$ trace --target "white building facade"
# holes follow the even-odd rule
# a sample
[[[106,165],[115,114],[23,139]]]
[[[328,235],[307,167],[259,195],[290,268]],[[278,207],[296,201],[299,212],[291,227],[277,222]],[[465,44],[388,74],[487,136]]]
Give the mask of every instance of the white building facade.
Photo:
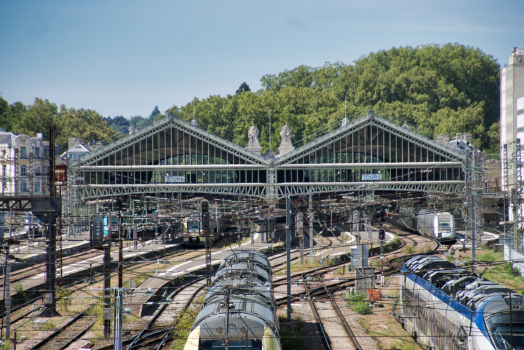
[[[32,137],[25,135],[19,135],[9,132],[0,132],[0,195],[6,196],[25,195],[30,196],[34,195],[37,196],[48,194],[49,150],[49,142],[43,140],[43,135],[39,133],[36,137]],[[59,149],[55,144],[55,152]]]
[[[509,59],[509,64],[500,71],[500,132],[501,162],[502,168],[504,165],[504,146],[507,146],[507,154],[509,159],[515,157],[516,147],[516,141],[519,137],[523,146],[524,144],[524,49],[515,47]],[[511,166],[508,170],[508,177],[507,181],[502,175],[503,189],[509,191],[516,186],[516,166]]]

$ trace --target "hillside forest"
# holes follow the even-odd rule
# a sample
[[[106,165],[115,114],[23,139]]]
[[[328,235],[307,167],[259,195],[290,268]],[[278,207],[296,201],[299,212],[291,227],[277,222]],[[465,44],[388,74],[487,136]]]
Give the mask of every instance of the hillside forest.
[[[47,139],[48,126],[53,123],[57,125],[57,142],[64,152],[69,136],[79,137],[86,141],[94,140],[106,142],[114,141],[127,132],[130,124],[140,128],[165,117],[170,111],[181,120],[190,121],[195,117],[200,127],[242,146],[248,145],[247,131],[253,122],[260,130],[259,140],[264,152],[269,148],[269,118],[271,114],[272,148],[277,149],[280,142],[279,129],[287,122],[292,129],[295,147],[313,139],[324,130],[339,124],[346,114],[350,121],[359,118],[372,107],[376,114],[400,125],[407,123],[418,133],[433,139],[441,134],[472,133],[472,144],[489,153],[499,154],[499,65],[494,58],[476,48],[454,44],[394,48],[363,56],[351,64],[339,62],[325,64],[321,67],[300,66],[277,74],[264,75],[260,80],[263,89],[253,92],[245,82],[232,94],[227,96],[213,95],[203,99],[196,98],[182,106],[174,106],[162,113],[155,107],[150,116],[145,118],[138,116],[127,119],[121,116],[104,118],[94,110],[68,108],[64,105],[60,106],[38,97],[31,106],[17,102],[10,104],[0,97],[0,127],[13,132],[31,135],[42,132]]]

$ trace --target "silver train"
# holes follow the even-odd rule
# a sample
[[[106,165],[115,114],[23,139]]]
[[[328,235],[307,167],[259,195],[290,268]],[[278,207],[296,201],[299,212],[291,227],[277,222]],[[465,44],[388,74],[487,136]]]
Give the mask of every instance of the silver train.
[[[258,251],[246,250],[248,251],[238,251],[226,257],[221,264],[211,287],[204,300],[204,304],[191,329],[184,350],[222,350],[234,348],[261,350],[280,350],[279,331],[279,325],[276,313],[276,306],[271,285],[272,277],[271,266],[266,256]]]
[[[417,208],[408,207],[410,208],[401,208],[399,211],[399,225],[408,229],[420,232],[423,235],[432,239],[437,239],[443,242],[456,242],[455,220],[454,216],[448,212],[433,212]]]
[[[415,339],[432,349],[471,350],[507,350],[511,349],[520,350],[524,349],[524,307],[523,296],[513,292],[507,288],[478,276],[449,262],[434,256],[423,256],[419,255],[407,260],[402,269],[403,274],[400,278],[400,294],[394,312]]]

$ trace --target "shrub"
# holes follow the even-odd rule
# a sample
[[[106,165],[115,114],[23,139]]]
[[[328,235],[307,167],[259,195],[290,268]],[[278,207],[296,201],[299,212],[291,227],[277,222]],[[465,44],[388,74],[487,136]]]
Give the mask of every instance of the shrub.
[[[404,248],[404,252],[407,254],[413,254],[414,251],[414,247],[411,245],[406,245]]]
[[[25,302],[27,301],[27,297],[25,293],[24,289],[21,283],[20,283],[15,286],[15,288],[16,294],[18,299],[23,300],[21,301]]]
[[[517,267],[513,267],[513,264],[511,263],[507,263],[503,265],[505,271],[513,276],[513,277],[520,276],[520,271]]]
[[[481,256],[479,260],[484,261],[491,262],[495,260],[495,259],[491,254],[487,253]]]
[[[42,328],[44,330],[54,330],[56,329],[56,325],[50,320],[47,320],[44,324]]]
[[[372,312],[371,306],[370,306],[368,301],[366,301],[366,296],[362,293],[358,292],[356,293],[349,293],[346,298],[345,298],[347,302],[349,307],[350,307],[357,313],[363,315],[371,314]]]

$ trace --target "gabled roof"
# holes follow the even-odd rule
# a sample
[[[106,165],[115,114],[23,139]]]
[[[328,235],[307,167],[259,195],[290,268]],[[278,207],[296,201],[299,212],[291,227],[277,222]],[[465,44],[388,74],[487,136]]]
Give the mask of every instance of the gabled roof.
[[[127,147],[131,142],[138,141],[171,127],[194,135],[200,138],[202,141],[212,143],[217,147],[241,157],[248,162],[255,164],[268,164],[268,162],[264,157],[246,149],[234,143],[220,137],[180,119],[175,117],[173,113],[169,113],[168,117],[157,121],[131,135],[127,135],[120,139],[101,148],[78,160],[73,162],[71,166],[84,165],[95,162],[100,159],[119,151],[121,149]]]
[[[72,148],[66,151],[66,153],[91,153],[92,151],[87,147],[80,142],[77,142]]]
[[[369,110],[368,114],[354,121],[347,123],[339,128],[320,137],[276,159],[275,165],[286,163],[292,159],[308,153],[313,149],[319,146],[327,144],[330,140],[334,140],[344,135],[350,134],[359,130],[367,125],[374,125],[386,131],[392,131],[403,136],[407,139],[414,140],[427,147],[433,149],[446,156],[457,161],[462,160],[463,155],[428,138],[376,115],[373,110]]]

